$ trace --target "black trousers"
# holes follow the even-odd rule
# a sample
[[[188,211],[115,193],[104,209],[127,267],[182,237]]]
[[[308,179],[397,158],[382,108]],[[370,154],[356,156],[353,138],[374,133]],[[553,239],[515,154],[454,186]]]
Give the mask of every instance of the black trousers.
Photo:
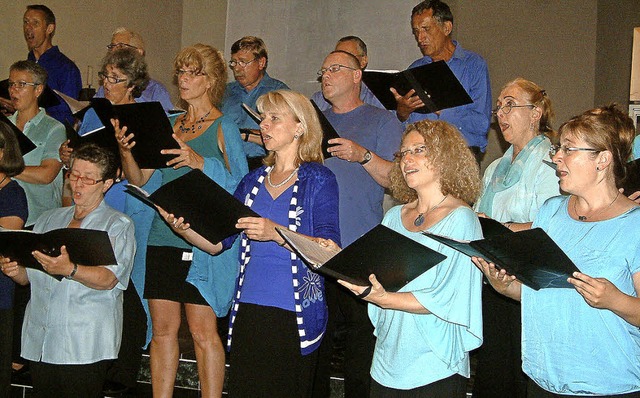
[[[30,299],[30,284],[24,286],[16,284],[14,296],[13,319],[12,353],[12,361],[18,363],[26,363],[26,361],[20,357],[21,349],[21,340],[22,328],[26,307]]]
[[[427,385],[408,390],[399,390],[383,386],[372,379],[370,397],[373,398],[466,398],[466,389],[467,379],[462,376],[456,374],[449,377]]]
[[[110,361],[100,361],[92,364],[74,365],[59,365],[29,361],[32,376],[33,386],[33,391],[32,396],[36,398],[68,398],[70,397],[103,398],[102,389],[105,378],[106,371]]]
[[[280,398],[310,397],[313,385],[313,379],[317,358],[316,352],[302,356],[295,313],[277,308],[245,303],[241,303],[233,327],[233,339],[230,353],[229,394],[231,398],[259,397]]]
[[[572,395],[562,395],[549,392],[543,389],[539,386],[532,380],[528,378],[527,398],[566,398]],[[639,392],[627,393],[628,394],[612,395],[600,396],[597,398],[640,398],[640,390]]]
[[[12,371],[11,369],[12,355],[13,311],[12,309],[0,309],[0,398],[5,398],[9,397]]]
[[[112,362],[108,369],[106,379],[117,382],[131,388],[135,387],[137,383],[137,378],[141,364],[142,348],[146,342],[147,320],[146,314],[140,298],[135,288],[133,281],[130,280],[129,284],[123,295],[123,326],[121,347],[118,354],[118,358]]]
[[[353,398],[368,397],[371,379],[370,374],[371,365],[375,343],[375,338],[373,334],[374,329],[368,316],[367,303],[357,298],[343,287],[331,280],[325,280],[325,293],[329,310],[329,322],[326,335],[319,350],[318,364],[314,384],[314,398],[328,398],[330,394],[330,377],[331,359],[334,346],[333,336],[340,326],[344,326],[346,336],[343,368],[344,372],[344,378],[345,398]]]

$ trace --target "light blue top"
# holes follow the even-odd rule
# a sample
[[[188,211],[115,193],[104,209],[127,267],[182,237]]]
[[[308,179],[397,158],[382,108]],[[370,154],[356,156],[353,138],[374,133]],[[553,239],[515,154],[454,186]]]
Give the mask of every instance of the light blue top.
[[[23,156],[24,161],[26,166],[40,166],[43,160],[52,159],[60,161],[58,150],[61,145],[66,139],[66,134],[64,125],[46,114],[44,108],[39,108],[39,112],[24,125],[23,133],[36,145],[35,149]],[[48,184],[37,184],[24,182],[16,178],[16,180],[25,191],[28,203],[29,215],[25,226],[32,226],[41,214],[48,210],[61,207],[63,177],[60,171],[53,181]],[[9,117],[10,121],[16,125],[18,111]]]
[[[456,374],[466,377],[470,376],[469,352],[482,344],[481,273],[466,256],[418,233],[408,231],[401,222],[401,206],[396,206],[386,213],[383,224],[404,235],[447,256],[445,260],[403,287],[399,292],[412,292],[416,299],[432,314],[416,314],[394,310],[385,310],[369,303],[369,315],[375,328],[376,341],[371,372],[372,378],[377,382],[387,387],[406,390],[426,385]],[[481,228],[475,213],[467,207],[461,207],[456,209],[427,231],[457,239],[474,240],[482,238]]]
[[[452,58],[446,62],[474,102],[470,104],[441,110],[439,115],[432,113],[426,114],[412,113],[405,123],[412,123],[425,119],[446,121],[456,126],[462,134],[469,146],[479,146],[483,153],[487,145],[487,136],[491,119],[492,96],[487,63],[481,56],[471,51],[465,49],[454,39],[455,48]],[[429,56],[424,56],[411,64],[410,68],[421,66],[433,62]]]
[[[256,111],[256,101],[260,96],[269,92],[281,89],[290,89],[287,85],[281,81],[270,77],[266,72],[256,87],[248,92],[241,84],[236,81],[228,83],[225,92],[221,108],[222,113],[230,118],[236,123],[239,128],[254,129],[259,129],[259,125],[254,121],[242,107],[243,102]],[[266,154],[263,147],[257,144],[243,141],[243,150],[248,157],[260,157]]]
[[[325,160],[325,164],[336,176],[339,188],[340,224],[342,244],[347,246],[381,222],[383,215],[384,188],[378,184],[358,162],[350,162],[334,157]],[[331,108],[322,112],[341,137],[351,140],[375,153],[380,157],[389,161],[393,161],[393,153],[399,149],[402,133],[402,126],[396,117],[388,111],[364,104],[349,112],[340,114],[333,112]]]
[[[381,109],[386,110],[384,106],[367,86],[364,82],[361,82],[360,99],[365,103]],[[324,111],[331,108],[331,104],[327,102],[323,95],[321,91],[317,91],[312,95],[311,99],[314,101],[321,111]]]
[[[560,194],[558,180],[555,169],[542,162],[549,159],[550,140],[539,135],[532,148],[525,147],[518,155],[515,162],[511,162],[513,151],[513,145],[508,149],[502,157],[495,160],[487,167],[483,179],[483,192],[474,206],[474,210],[485,213],[490,217],[501,222],[512,222],[523,223],[533,221],[543,203],[549,198]],[[528,153],[528,157],[521,162],[521,156]]]
[[[633,158],[634,160],[640,158],[640,136],[636,136],[633,142]]]
[[[544,389],[559,394],[590,395],[613,395],[640,391],[640,330],[610,311],[591,307],[575,289],[543,289],[536,291],[522,285],[522,333],[523,371]],[[613,219],[595,222],[582,222],[572,219],[567,212],[569,196],[560,196],[549,199],[542,207],[532,227],[541,227],[560,247],[582,272],[592,277],[606,278],[625,294],[637,297],[631,278],[640,271],[640,234],[635,232],[640,224],[640,207],[635,208]]]
[[[112,209],[103,202],[82,221],[81,228],[107,231],[118,263],[104,266],[114,273],[118,280],[116,287],[109,290],[98,290],[90,288],[76,281],[64,279],[60,281],[41,271],[27,268],[27,272],[31,285],[31,299],[27,306],[22,331],[22,341],[21,356],[32,361],[41,361],[53,364],[87,364],[117,357],[120,345],[122,328],[122,293],[128,284],[135,251],[134,227],[132,221],[125,215]],[[42,215],[35,224],[34,231],[39,233],[66,227],[71,222],[75,206],[51,210]]]
[[[136,98],[136,102],[153,102],[155,101],[160,102],[165,111],[173,110],[174,108],[168,91],[165,86],[161,83],[153,79],[150,79],[148,85],[142,93],[140,97]],[[104,98],[104,87],[100,85],[94,97],[97,98]]]

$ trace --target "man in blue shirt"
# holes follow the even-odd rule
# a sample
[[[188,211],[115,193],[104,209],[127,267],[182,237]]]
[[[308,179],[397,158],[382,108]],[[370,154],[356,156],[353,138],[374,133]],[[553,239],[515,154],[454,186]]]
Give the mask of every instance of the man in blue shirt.
[[[246,36],[233,43],[231,50],[231,58],[229,66],[233,73],[235,81],[228,84],[224,95],[221,111],[232,118],[241,130],[242,137],[245,142],[243,148],[252,168],[260,163],[259,161],[265,154],[258,124],[248,114],[242,107],[243,102],[255,110],[256,100],[262,95],[271,91],[290,88],[284,83],[270,77],[266,70],[268,62],[268,56],[266,47],[262,39],[252,36]]]
[[[82,83],[80,71],[73,61],[60,52],[57,46],[52,46],[52,39],[55,33],[56,25],[55,15],[49,8],[43,5],[29,5],[24,15],[23,22],[23,34],[29,49],[28,59],[41,65],[48,73],[47,85],[51,88],[77,99],[82,87]],[[70,109],[63,100],[57,105],[51,106],[46,109],[48,115],[61,122],[73,123],[73,117]]]
[[[411,21],[413,35],[423,56],[411,64],[410,68],[416,67],[442,60],[446,62],[472,99],[473,103],[428,114],[415,113],[414,111],[424,105],[413,90],[402,96],[392,89],[398,105],[397,110],[397,116],[400,121],[410,123],[425,119],[438,120],[444,120],[456,126],[460,131],[478,160],[482,157],[487,145],[487,135],[491,118],[491,93],[487,63],[480,55],[465,49],[450,37],[453,27],[453,16],[448,5],[438,0],[426,0],[413,7]]]
[[[137,33],[123,27],[119,27],[113,32],[111,42],[106,48],[110,51],[125,47],[136,49],[142,56],[146,55],[144,42],[141,36]],[[163,84],[151,78],[146,88],[136,102],[151,102],[155,101],[160,102],[164,110],[168,111],[173,109],[173,105],[168,91]],[[104,98],[104,87],[100,86],[95,96],[97,98]]]
[[[391,112],[365,103],[361,100],[362,74],[360,61],[348,51],[335,50],[326,57],[320,70],[323,97],[331,104],[323,113],[341,137],[329,141],[331,157],[324,164],[335,174],[339,189],[339,212],[342,247],[348,245],[380,223],[383,217],[383,206],[384,188],[389,185],[389,173],[393,165],[393,155],[399,148],[403,127]],[[366,303],[357,299],[332,281],[326,281],[325,288],[329,310],[329,319],[326,336],[320,349],[318,367],[314,389],[314,397],[329,397],[328,374],[332,341],[331,336],[337,320],[343,318],[346,329],[344,368],[346,398],[369,396],[370,369],[374,346],[373,327],[368,318]]]
[[[360,65],[360,69],[365,70],[368,64],[367,46],[365,42],[360,38],[356,36],[346,36],[340,39],[339,39],[334,49],[344,51],[353,55],[358,59]],[[364,103],[383,109],[385,108],[365,84],[362,81],[360,89],[360,98]],[[322,111],[329,109],[331,105],[323,96],[322,91],[315,92],[311,98]]]

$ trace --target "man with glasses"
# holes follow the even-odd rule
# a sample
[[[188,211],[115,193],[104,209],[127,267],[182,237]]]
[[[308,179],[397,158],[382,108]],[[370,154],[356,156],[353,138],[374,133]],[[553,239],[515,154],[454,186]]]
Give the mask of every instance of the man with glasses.
[[[111,41],[107,48],[108,52],[120,48],[131,48],[136,50],[144,57],[146,53],[143,39],[139,34],[124,27],[119,27],[113,32]],[[160,102],[164,110],[168,112],[174,108],[170,98],[170,94],[163,84],[153,79],[149,79],[149,83],[139,98],[136,99],[137,102],[151,102],[155,101]],[[101,85],[97,91],[95,97],[98,98],[104,98],[104,87]]]
[[[26,42],[29,49],[28,60],[36,62],[46,70],[48,74],[47,85],[51,88],[77,99],[82,87],[82,83],[80,71],[73,61],[60,52],[58,46],[53,46],[52,41],[56,28],[56,21],[54,13],[47,7],[43,5],[28,5],[23,18],[23,31]],[[60,122],[66,122],[73,123],[73,117],[70,109],[63,100],[59,104],[46,108],[47,114]],[[10,105],[3,101],[2,106]]]
[[[339,50],[344,51],[353,55],[358,59],[361,70],[365,70],[368,64],[367,46],[365,42],[360,38],[356,36],[345,36],[338,40],[334,50]],[[365,103],[385,110],[385,108],[370,90],[363,81],[360,90],[360,99]],[[322,91],[315,92],[311,98],[318,106],[323,111],[331,107],[331,104],[322,96]]]
[[[402,132],[402,125],[389,111],[364,103],[360,95],[362,76],[361,63],[357,57],[346,51],[335,50],[326,57],[318,74],[321,79],[322,94],[331,106],[322,112],[341,137],[329,141],[331,157],[324,163],[336,176],[339,188],[339,205],[341,240],[345,247],[382,221],[384,188],[389,185],[389,172],[392,168],[393,153],[399,148]],[[329,397],[329,372],[332,344],[332,334],[339,319],[343,319],[346,331],[344,366],[346,398],[369,396],[370,369],[374,346],[373,327],[368,318],[366,303],[343,289],[334,281],[326,280],[325,287],[329,312],[329,322],[326,335],[319,352],[319,361],[314,392],[315,397]]]
[[[243,148],[248,159],[250,170],[261,164],[261,159],[265,154],[258,124],[242,108],[243,102],[255,110],[256,100],[263,94],[280,89],[290,89],[285,83],[269,76],[266,70],[268,62],[268,56],[266,47],[262,39],[252,36],[246,36],[233,43],[231,50],[231,58],[229,62],[229,66],[233,73],[235,80],[227,85],[221,111],[226,115],[231,117],[239,127],[244,141]]]
[[[397,116],[400,121],[407,123],[413,123],[423,119],[444,120],[456,126],[462,134],[478,161],[480,161],[487,145],[487,135],[491,119],[491,95],[488,68],[485,60],[479,55],[461,47],[459,43],[451,38],[453,26],[453,16],[448,5],[440,0],[424,0],[413,8],[411,18],[412,32],[423,56],[411,64],[410,68],[416,67],[442,60],[446,62],[472,99],[473,103],[428,114],[421,114],[413,111],[425,105],[412,90],[402,97],[392,88],[397,104]]]

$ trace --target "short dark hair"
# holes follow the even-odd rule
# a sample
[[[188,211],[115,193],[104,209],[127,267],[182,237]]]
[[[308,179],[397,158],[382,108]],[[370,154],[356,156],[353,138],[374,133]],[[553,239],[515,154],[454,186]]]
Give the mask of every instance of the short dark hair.
[[[51,37],[53,37],[55,33],[55,29],[56,21],[55,15],[51,9],[44,5],[40,4],[35,4],[33,5],[27,5],[27,10],[32,10],[39,11],[43,13],[45,17],[45,21],[47,25],[47,26],[52,24],[54,25],[54,29],[51,34]]]
[[[12,177],[23,172],[25,165],[19,146],[18,141],[11,127],[4,122],[0,121],[0,151],[2,154],[0,161],[0,172],[4,173],[7,176]]]
[[[363,56],[367,56],[367,46],[365,42],[360,38],[357,36],[351,35],[340,38],[337,43],[347,42],[352,41],[356,43],[357,47],[361,54],[357,55]]]
[[[101,169],[101,178],[105,180],[116,179],[118,172],[118,162],[115,154],[110,150],[91,143],[81,145],[72,152],[72,162],[78,159],[87,161],[96,165]]]
[[[127,83],[128,87],[133,87],[132,94],[133,98],[138,98],[147,87],[150,79],[145,58],[135,49],[125,47],[117,49],[106,54],[102,61],[101,73],[106,74],[106,67],[109,65],[118,69],[127,76],[128,81]]]
[[[265,65],[265,69],[268,62],[268,55],[265,43],[261,38],[253,36],[245,36],[232,44],[231,49],[231,53],[232,55],[242,50],[250,51],[257,58],[265,58],[267,62]]]
[[[34,83],[40,84],[45,86],[48,78],[48,74],[46,70],[40,65],[34,61],[26,60],[22,60],[14,63],[10,66],[10,71],[16,70],[30,73],[34,79]]]
[[[415,15],[420,14],[430,9],[433,11],[433,17],[441,24],[447,21],[453,23],[453,15],[451,11],[449,6],[445,3],[439,0],[425,0],[415,6],[412,10],[411,17],[413,18]]]

